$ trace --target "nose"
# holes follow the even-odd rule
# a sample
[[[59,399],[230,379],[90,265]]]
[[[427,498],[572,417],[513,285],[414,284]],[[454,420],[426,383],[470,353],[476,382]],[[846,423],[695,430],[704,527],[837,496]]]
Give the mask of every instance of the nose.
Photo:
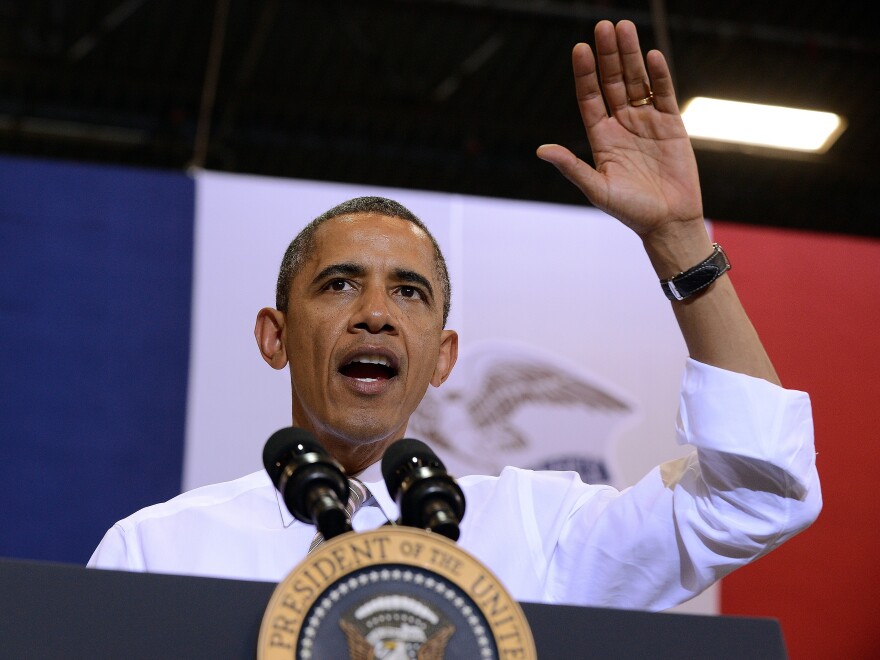
[[[373,286],[365,288],[358,300],[358,304],[353,313],[350,326],[354,331],[364,331],[374,334],[396,334],[396,326],[391,301],[385,287]]]

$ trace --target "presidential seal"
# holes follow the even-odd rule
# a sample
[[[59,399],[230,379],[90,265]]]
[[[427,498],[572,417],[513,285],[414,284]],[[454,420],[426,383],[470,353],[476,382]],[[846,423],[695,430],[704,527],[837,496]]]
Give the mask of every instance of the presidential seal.
[[[445,537],[412,527],[386,526],[367,532],[350,532],[329,540],[307,557],[277,586],[263,616],[258,643],[257,660],[291,659],[318,660],[345,658],[361,660],[386,658],[390,660],[458,658],[477,659],[519,658],[532,659],[537,657],[530,629],[521,608],[494,575],[475,558]]]

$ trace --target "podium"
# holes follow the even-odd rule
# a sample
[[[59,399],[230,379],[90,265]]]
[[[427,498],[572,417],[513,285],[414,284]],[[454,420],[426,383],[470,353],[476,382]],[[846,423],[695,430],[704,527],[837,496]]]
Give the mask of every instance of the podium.
[[[64,564],[0,559],[0,658],[35,658],[218,659],[253,660],[256,656],[259,631],[264,612],[275,588],[275,583],[99,570]],[[528,620],[540,659],[598,658],[607,659],[674,658],[776,660],[787,658],[780,626],[775,619],[725,616],[706,616],[539,604],[524,602],[520,604]]]

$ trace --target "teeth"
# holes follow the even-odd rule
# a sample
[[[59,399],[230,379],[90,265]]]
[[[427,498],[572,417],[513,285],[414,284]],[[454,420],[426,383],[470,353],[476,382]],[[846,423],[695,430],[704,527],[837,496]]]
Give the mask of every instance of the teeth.
[[[387,367],[391,367],[391,362],[387,357],[381,356],[369,355],[356,357],[352,362],[352,363],[356,362],[361,363],[376,364],[381,365]]]

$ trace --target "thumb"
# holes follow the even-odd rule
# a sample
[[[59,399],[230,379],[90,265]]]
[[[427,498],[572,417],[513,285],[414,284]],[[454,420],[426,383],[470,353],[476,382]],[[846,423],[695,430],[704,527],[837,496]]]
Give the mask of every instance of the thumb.
[[[586,196],[592,200],[592,192],[597,192],[600,176],[595,169],[575,156],[571,151],[561,145],[553,144],[546,144],[538,147],[536,154],[539,158],[554,165],[560,173],[575,185]]]

